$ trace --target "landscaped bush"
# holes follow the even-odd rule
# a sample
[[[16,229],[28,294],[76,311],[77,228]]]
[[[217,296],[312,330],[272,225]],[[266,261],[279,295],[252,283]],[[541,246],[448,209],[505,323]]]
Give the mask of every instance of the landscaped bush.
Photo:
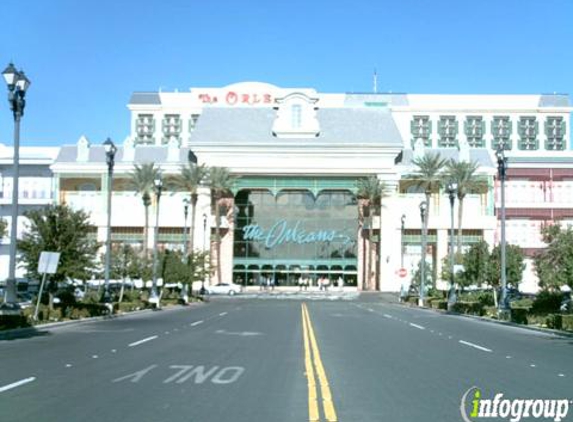
[[[87,309],[83,308],[74,307],[69,311],[68,316],[71,319],[77,319],[86,318],[91,316],[89,311]]]
[[[548,329],[549,328],[554,329],[558,329],[558,330],[562,329],[562,315],[558,314],[550,314],[546,316],[545,323]]]
[[[435,298],[431,300],[429,306],[435,309],[447,310],[447,300],[439,299]]]
[[[123,303],[118,303],[114,304],[114,311],[119,312],[128,312],[138,310],[143,308],[145,306],[140,302],[121,302]]]
[[[527,325],[528,321],[527,317],[529,309],[527,308],[513,308],[512,306],[510,314],[511,322]]]
[[[561,315],[562,323],[562,327],[560,327],[564,330],[571,331],[573,331],[573,316],[572,314],[569,314],[565,315]]]
[[[494,302],[493,291],[474,291],[472,292],[467,292],[460,294],[460,300],[466,302],[478,302],[485,306],[493,306]]]
[[[536,297],[532,304],[531,311],[532,314],[543,315],[557,313],[560,311],[560,307],[563,299],[563,294],[559,292],[541,291]]]
[[[468,302],[458,301],[453,305],[452,310],[454,312],[473,315],[480,316],[484,314],[484,307],[481,303],[477,302]]]

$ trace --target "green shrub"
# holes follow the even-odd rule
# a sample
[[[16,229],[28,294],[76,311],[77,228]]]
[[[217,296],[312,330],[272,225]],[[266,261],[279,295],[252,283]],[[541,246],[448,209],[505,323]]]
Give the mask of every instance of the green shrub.
[[[561,329],[569,331],[573,331],[573,315],[569,314],[565,315],[561,315],[562,325]]]
[[[77,319],[86,318],[91,316],[89,311],[88,310],[84,308],[72,307],[69,311],[68,317],[71,319]]]
[[[494,306],[484,306],[483,311],[484,311],[484,315],[490,318],[497,319],[498,319],[498,308]]]
[[[470,302],[458,301],[452,306],[452,311],[457,313],[475,315],[480,316],[484,314],[484,307],[481,303],[477,302]]]
[[[510,317],[511,322],[527,325],[528,321],[527,317],[529,310],[528,308],[519,308],[515,307],[517,308],[511,308]]]
[[[114,310],[117,312],[129,312],[141,309],[145,306],[140,302],[121,302],[123,303],[118,303],[114,304]]]
[[[447,300],[439,299],[432,299],[429,305],[433,308],[436,309],[447,310]]]
[[[555,313],[558,313],[560,310],[561,303],[563,299],[563,293],[559,292],[551,292],[546,290],[540,292],[536,297],[532,304],[531,311],[532,314],[543,315]]]
[[[562,329],[562,315],[558,314],[550,314],[546,316],[545,322],[547,327],[553,329]]]
[[[124,290],[124,292],[123,301],[128,302],[137,302],[140,300],[141,292],[140,290]]]
[[[90,290],[85,293],[85,294],[82,300],[82,303],[87,304],[96,304],[100,303],[101,295],[102,294],[97,292],[99,291],[94,290]]]
[[[485,306],[493,306],[494,302],[493,291],[475,291],[473,292],[467,292],[460,294],[460,300],[466,302],[478,302]]]

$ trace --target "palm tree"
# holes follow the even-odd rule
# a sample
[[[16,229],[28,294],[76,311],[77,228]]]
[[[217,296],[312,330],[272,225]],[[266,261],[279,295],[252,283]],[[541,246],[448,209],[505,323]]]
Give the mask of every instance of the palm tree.
[[[191,163],[187,163],[189,164],[181,166],[179,174],[174,175],[168,179],[168,184],[172,189],[184,191],[190,193],[191,205],[191,218],[190,227],[189,250],[190,254],[192,255],[194,248],[194,234],[196,215],[196,207],[198,200],[198,195],[197,190],[207,176],[208,171],[204,164],[198,165]]]
[[[372,282],[371,273],[372,275],[371,268],[374,261],[374,251],[373,232],[374,230],[372,220],[373,215],[379,214],[382,204],[382,199],[387,196],[387,188],[386,184],[375,176],[371,176],[367,178],[358,180],[358,190],[357,194],[358,198],[363,200],[362,205],[363,209],[362,216],[367,214],[370,216],[371,222],[369,226],[369,249],[368,258],[365,263],[367,278],[365,281],[366,287],[369,290],[375,287]],[[377,267],[375,273],[377,272]]]
[[[462,244],[462,229],[463,203],[464,199],[468,193],[482,190],[487,188],[487,184],[483,179],[479,179],[476,175],[479,165],[476,161],[471,162],[463,161],[456,161],[451,159],[446,163],[445,178],[448,182],[457,184],[457,196],[459,203],[458,212],[457,245],[456,249],[457,254],[461,254]]]
[[[154,180],[161,175],[161,169],[154,166],[154,163],[145,163],[140,166],[135,163],[133,172],[129,173],[130,178],[129,183],[130,187],[136,191],[136,193],[141,195],[145,211],[144,235],[143,250],[143,255],[146,260],[148,256],[148,245],[149,217],[149,207],[151,204],[151,194],[154,188]]]
[[[439,191],[439,189],[443,183],[443,173],[447,160],[438,153],[426,153],[420,158],[413,159],[412,162],[416,167],[415,171],[405,178],[413,180],[416,185],[424,191],[427,205],[426,209],[425,218],[423,224],[423,233],[427,233],[428,229],[431,205],[430,207],[431,196],[433,192]],[[425,259],[425,251],[422,251],[422,259]]]
[[[227,196],[231,194],[231,189],[236,178],[230,175],[229,169],[222,167],[211,167],[209,170],[209,177],[212,200],[213,200],[215,208],[215,222],[216,226],[215,237],[217,264],[217,279],[218,283],[222,283],[221,264],[221,230],[220,201]]]

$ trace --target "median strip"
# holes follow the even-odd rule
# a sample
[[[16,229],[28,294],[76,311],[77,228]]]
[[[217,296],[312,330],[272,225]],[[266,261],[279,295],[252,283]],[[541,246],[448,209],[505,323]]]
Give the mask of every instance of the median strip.
[[[13,383],[0,387],[0,393],[9,390],[34,381],[37,378],[33,377],[28,377],[30,378],[23,379]]]
[[[317,389],[316,385],[317,377],[320,388],[320,392],[322,399],[322,407],[325,418],[327,422],[334,422],[338,421],[326,373],[321,358],[320,353],[306,304],[302,303],[303,337],[305,353],[305,366],[308,384],[309,421],[314,422],[319,421],[319,411]]]
[[[159,337],[156,335],[134,342],[129,344],[128,347],[132,347],[137,346],[144,343],[155,339]]]
[[[473,343],[468,342],[463,340],[459,340],[459,344],[460,343],[464,345],[472,347],[482,351],[488,352],[492,352],[492,350],[484,347],[482,346],[477,345]]]

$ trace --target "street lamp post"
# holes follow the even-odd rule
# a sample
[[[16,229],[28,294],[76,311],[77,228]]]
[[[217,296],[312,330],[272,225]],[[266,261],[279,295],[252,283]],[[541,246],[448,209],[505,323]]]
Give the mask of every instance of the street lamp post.
[[[6,287],[4,302],[13,304],[17,302],[16,291],[16,278],[15,274],[16,270],[17,232],[18,207],[19,185],[19,153],[20,131],[20,121],[23,116],[26,102],[25,95],[30,83],[22,70],[18,71],[11,62],[3,72],[3,76],[8,88],[8,100],[14,117],[13,174],[12,205],[9,258],[9,272]]]
[[[420,282],[419,306],[424,306],[425,292],[425,271],[426,239],[426,224],[425,224],[428,205],[426,201],[422,201],[419,206],[422,226],[422,234],[421,245],[422,249],[421,253],[420,272],[421,281]]]
[[[448,193],[450,202],[450,215],[451,219],[450,234],[450,287],[448,297],[448,308],[452,308],[456,301],[455,281],[454,266],[454,205],[455,199],[457,192],[458,187],[456,183],[449,182],[446,189]]]
[[[508,310],[507,303],[507,290],[506,267],[506,247],[505,224],[505,185],[507,165],[507,157],[505,156],[503,144],[499,144],[496,154],[498,169],[498,173],[500,181],[500,198],[501,202],[500,213],[501,236],[500,249],[501,283],[501,295],[499,303],[499,308],[500,312],[505,312]]]
[[[187,258],[188,252],[188,231],[187,222],[190,199],[186,198],[183,200],[184,206],[183,208],[184,212],[184,248],[183,252],[184,258],[184,262]]]
[[[154,187],[156,198],[156,215],[154,233],[153,263],[152,288],[151,297],[155,303],[157,308],[159,308],[159,297],[157,291],[157,282],[158,260],[158,248],[159,226],[159,211],[160,199],[163,187],[163,183],[160,177],[157,177],[154,181]]]
[[[115,155],[117,151],[117,148],[111,139],[107,138],[103,144],[106,156],[106,162],[108,167],[107,184],[107,215],[106,238],[105,272],[105,286],[102,300],[105,304],[111,302],[111,297],[109,288],[111,256],[111,218],[113,179],[113,170],[115,162]]]
[[[203,226],[204,230],[203,237],[203,253],[207,254],[206,246],[207,232],[207,214],[203,214]],[[207,256],[206,254],[205,257],[203,261],[203,270],[202,285],[201,289],[200,294],[204,294],[205,292],[205,278],[207,277],[206,268],[206,264]]]

